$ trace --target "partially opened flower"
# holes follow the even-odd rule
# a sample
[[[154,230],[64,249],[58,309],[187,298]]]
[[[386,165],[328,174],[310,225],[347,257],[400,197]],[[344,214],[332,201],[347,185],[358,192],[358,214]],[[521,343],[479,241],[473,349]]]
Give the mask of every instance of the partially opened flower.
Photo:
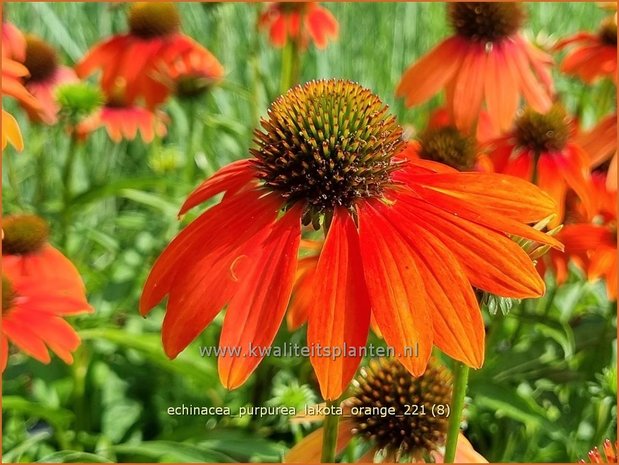
[[[337,21],[331,12],[316,2],[276,2],[269,5],[259,18],[259,28],[268,29],[271,43],[277,47],[282,47],[290,40],[295,41],[302,48],[306,48],[310,40],[320,49],[326,48],[329,40],[337,39],[339,26]]]
[[[402,461],[443,463],[442,450],[445,442],[452,391],[452,377],[437,360],[431,359],[426,372],[419,377],[413,377],[398,361],[391,359],[371,360],[369,367],[364,367],[354,381],[351,396],[342,402],[343,415],[338,425],[336,453],[340,453],[346,448],[352,438],[359,438],[367,450],[356,462],[373,462],[376,456],[380,456],[382,462],[393,463]],[[323,438],[323,428],[318,428],[293,447],[284,457],[284,463],[320,463]],[[475,451],[464,435],[459,434],[455,463],[488,463],[483,457]]]
[[[604,118],[595,126],[591,129],[578,135],[577,141],[590,157],[590,164],[591,168],[598,168],[602,165],[608,164],[606,171],[610,174],[607,176],[608,190],[617,190],[617,112]]]
[[[31,119],[49,124],[56,124],[59,107],[55,95],[56,89],[63,84],[77,82],[78,78],[71,68],[59,64],[57,53],[51,45],[35,35],[26,35],[26,52],[24,64],[29,71],[29,75],[25,81],[25,86],[28,90],[39,102],[38,108],[32,108],[28,105],[24,105]]]
[[[76,129],[79,137],[83,138],[98,128],[103,127],[106,131],[111,140],[117,143],[124,139],[129,140],[135,139],[139,133],[143,141],[147,143],[153,141],[155,136],[162,137],[166,135],[167,131],[166,125],[167,117],[161,110],[150,110],[136,105],[130,106],[118,106],[108,103],[102,107],[99,111],[79,124]]]
[[[605,77],[617,82],[617,21],[616,14],[606,18],[602,23],[597,33],[581,32],[559,42],[555,47],[559,50],[566,49],[570,50],[561,63],[561,72],[577,76],[586,83],[592,83],[598,79]]]
[[[220,82],[224,75],[224,68],[214,56],[207,51],[204,53],[198,54],[194,54],[187,60],[182,60],[171,63],[161,63],[159,68],[154,75],[159,80],[168,86],[178,98],[192,99],[204,93]]]
[[[499,295],[534,298],[544,293],[544,284],[527,255],[507,235],[527,237],[559,247],[559,243],[525,224],[547,217],[556,208],[551,198],[536,187],[517,178],[495,174],[460,173],[444,165],[427,161],[408,161],[397,157],[403,145],[402,131],[379,98],[360,85],[348,81],[325,80],[294,87],[272,104],[260,130],[255,131],[253,158],[228,165],[198,187],[181,207],[180,214],[224,191],[223,200],[207,210],[177,236],[157,260],[144,287],[140,307],[145,315],[167,295],[169,299],[161,333],[167,356],[176,357],[227,304],[219,346],[240,351],[241,356],[228,352],[219,357],[219,372],[222,383],[231,389],[243,384],[265,354],[252,351],[251,347],[270,347],[285,314],[295,278],[302,223],[325,231],[326,238],[317,263],[312,306],[308,316],[308,342],[311,347],[356,348],[355,354],[331,359],[315,351],[311,357],[325,399],[335,399],[341,394],[357,370],[372,314],[387,344],[393,347],[407,369],[417,376],[424,372],[434,344],[452,357],[474,367],[482,366],[484,350],[484,327],[472,285]]]
[[[528,107],[517,119],[510,134],[491,142],[491,158],[496,171],[515,176],[534,182],[553,197],[559,207],[558,216],[551,222],[550,227],[557,226],[563,220],[565,208],[565,200],[568,189],[572,189],[581,199],[585,208],[590,212],[592,208],[589,186],[589,157],[576,141],[572,122],[561,105],[555,104],[547,113],[539,113]]]
[[[519,32],[525,17],[524,7],[517,3],[455,2],[447,5],[449,20],[456,34],[446,39],[406,70],[397,88],[397,95],[404,97],[407,106],[414,106],[424,102],[444,88],[446,92],[446,103],[458,128],[465,131],[472,129],[484,104],[495,126],[503,130],[509,129],[522,95],[531,107],[540,112],[547,112],[552,103],[553,86],[550,73],[551,57],[527,41]]]
[[[139,133],[144,142],[150,142],[156,137],[163,137],[167,132],[166,124],[168,120],[167,116],[163,111],[155,109],[151,110],[131,103],[127,100],[123,89],[117,87],[112,95],[108,96],[103,106],[96,112],[79,123],[76,128],[76,133],[79,138],[84,138],[97,129],[103,127],[112,141],[117,143],[123,140],[134,140]]]
[[[3,218],[2,226],[4,235],[2,241],[3,282],[2,297],[2,323],[0,347],[0,364],[3,370],[6,366],[8,353],[8,343],[10,342],[29,355],[44,363],[49,363],[50,359],[48,347],[67,363],[72,363],[72,352],[76,350],[80,342],[79,335],[62,317],[93,311],[86,299],[83,283],[73,264],[57,250],[47,243],[48,226],[41,218],[31,215],[17,215]]]
[[[213,56],[204,47],[180,32],[180,15],[175,4],[170,2],[141,2],[132,4],[128,12],[129,33],[116,35],[94,46],[76,67],[79,77],[85,77],[100,69],[102,73],[101,78],[101,87],[107,95],[112,94],[118,85],[126,89],[126,101],[130,106],[138,99],[143,99],[147,107],[154,108],[166,100],[172,90],[156,76],[162,66],[172,68],[179,66],[190,67],[192,62],[213,61]]]
[[[21,31],[13,24],[3,19],[2,22],[2,55],[19,62],[24,62],[26,51],[26,45],[25,38]]]

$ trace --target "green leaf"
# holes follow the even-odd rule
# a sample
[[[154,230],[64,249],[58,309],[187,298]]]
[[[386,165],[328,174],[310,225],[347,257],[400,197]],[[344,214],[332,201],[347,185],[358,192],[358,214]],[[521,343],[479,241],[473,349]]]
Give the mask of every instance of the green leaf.
[[[37,463],[114,463],[108,458],[100,455],[78,451],[65,450],[63,451],[59,451],[41,458]]]
[[[6,395],[2,397],[2,411],[11,411],[23,413],[35,418],[44,420],[51,424],[56,428],[60,430],[66,430],[74,419],[74,413],[60,408],[52,408],[38,403],[32,402],[18,396]]]

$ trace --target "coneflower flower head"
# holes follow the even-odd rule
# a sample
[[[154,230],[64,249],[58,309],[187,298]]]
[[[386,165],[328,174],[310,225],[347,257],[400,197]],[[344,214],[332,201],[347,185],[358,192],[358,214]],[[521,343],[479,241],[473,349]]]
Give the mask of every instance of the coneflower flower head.
[[[37,252],[46,244],[49,236],[49,227],[46,221],[35,215],[14,215],[3,218],[2,225],[3,232],[2,245],[2,255],[24,255]]]
[[[517,33],[526,18],[525,12],[519,3],[469,2],[448,3],[448,19],[457,34],[471,40],[486,43],[490,43],[502,40]]]
[[[367,411],[375,407],[394,408],[396,415],[374,415],[352,416],[355,426],[353,431],[356,435],[373,441],[377,449],[389,457],[398,461],[402,458],[422,459],[443,445],[448,423],[448,412],[452,394],[452,379],[450,374],[436,359],[432,358],[424,374],[416,378],[396,360],[392,359],[371,360],[369,366],[362,368],[353,382],[354,390],[352,397],[346,402],[349,407]],[[441,415],[435,412],[440,409]]]
[[[302,86],[295,87],[275,101],[269,109],[267,118],[261,121],[263,130],[256,130],[254,140],[257,148],[250,151],[256,158],[256,168],[265,185],[280,193],[291,205],[297,201],[307,202],[302,219],[305,225],[312,223],[318,229],[319,216],[323,214],[331,215],[335,207],[343,207],[351,210],[357,199],[381,196],[385,186],[391,182],[390,174],[396,167],[393,157],[403,146],[402,129],[388,112],[388,107],[372,92],[353,82],[338,80],[313,81]]]
[[[419,136],[419,156],[424,159],[430,160],[442,163],[452,167],[460,171],[470,170],[474,167],[477,153],[475,140],[473,137],[464,135],[454,127],[450,126],[444,126],[437,128],[429,128]]]
[[[529,108],[525,109],[522,115],[518,117],[515,123],[515,135],[519,146],[527,148],[537,153],[561,151],[565,146],[570,136],[570,121],[564,108],[559,104],[554,104],[547,113],[539,113]]]

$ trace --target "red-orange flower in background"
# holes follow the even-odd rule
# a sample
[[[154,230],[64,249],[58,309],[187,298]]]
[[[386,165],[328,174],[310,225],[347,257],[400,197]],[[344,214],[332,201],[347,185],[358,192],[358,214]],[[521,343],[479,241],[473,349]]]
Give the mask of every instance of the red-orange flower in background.
[[[0,347],[0,363],[3,371],[6,366],[8,355],[8,343],[10,342],[29,355],[44,363],[50,363],[49,348],[67,363],[72,363],[72,352],[76,350],[80,342],[79,335],[62,317],[93,311],[86,300],[83,283],[73,264],[57,250],[47,243],[48,226],[41,218],[31,215],[17,215],[3,218],[2,226],[4,234],[2,242],[3,281],[2,298],[2,323]]]
[[[39,102],[38,108],[33,108],[28,105],[24,105],[31,119],[49,124],[56,124],[59,107],[55,97],[55,91],[59,85],[78,81],[77,74],[70,68],[59,64],[57,54],[52,46],[37,36],[29,34],[26,38],[26,51],[24,63],[29,72],[29,76],[25,79],[25,86],[28,90]]]
[[[570,49],[561,64],[561,72],[577,76],[586,83],[592,83],[598,79],[604,77],[611,78],[616,84],[617,80],[617,19],[616,14],[605,18],[596,34],[581,32],[561,41],[554,47],[559,50]]]
[[[11,23],[3,20],[2,23],[2,55],[19,62],[23,62],[25,58],[26,46],[25,37],[19,29]]]
[[[516,119],[513,130],[509,134],[490,143],[491,152],[490,156],[496,171],[515,176],[534,182],[553,197],[559,208],[557,217],[550,223],[550,227],[555,227],[563,220],[565,208],[565,199],[569,187],[578,195],[590,213],[592,209],[589,186],[589,157],[576,142],[573,125],[562,106],[555,103],[547,113],[540,113],[528,108]]]
[[[283,47],[289,40],[293,40],[302,48],[306,48],[310,40],[320,49],[326,48],[329,40],[337,39],[339,28],[338,22],[330,11],[315,2],[275,2],[268,6],[259,19],[259,28],[268,30],[271,43],[277,47]]]
[[[597,168],[609,162],[606,170],[609,174],[607,177],[607,188],[612,191],[617,189],[617,119],[617,112],[602,119],[598,124],[588,131],[580,133],[577,138],[577,142],[586,152],[590,158],[590,164],[591,168]]]
[[[125,97],[128,104],[133,104],[136,100],[143,99],[147,107],[152,109],[166,100],[172,90],[157,76],[157,72],[163,68],[191,70],[196,62],[201,68],[205,62],[212,63],[217,61],[207,49],[180,32],[180,15],[175,4],[168,2],[143,2],[134,4],[130,7],[128,18],[130,32],[114,36],[94,46],[75,68],[80,77],[88,76],[99,68],[102,72],[101,87],[106,95],[112,95],[117,87],[123,87],[126,91]]]
[[[34,108],[39,106],[37,99],[33,97],[23,85],[22,81],[29,73],[27,68],[21,64],[3,55],[2,58],[2,95],[14,98],[22,104]],[[9,142],[20,152],[23,148],[23,139],[18,125],[14,117],[2,108],[2,149],[4,150]]]
[[[599,173],[593,173],[591,184],[595,208],[595,213],[589,222],[583,223],[567,224],[558,235],[558,239],[565,245],[565,256],[572,258],[575,264],[584,270],[589,280],[593,281],[600,278],[605,280],[608,295],[610,299],[615,300],[617,296],[617,217],[616,213],[617,197],[617,190],[607,190],[606,181],[606,175]]]
[[[499,3],[458,2],[448,4],[448,17],[456,33],[441,43],[406,70],[397,88],[397,95],[404,97],[407,106],[414,106],[424,102],[444,88],[446,92],[446,104],[458,129],[470,131],[477,119],[484,102],[493,124],[502,130],[509,130],[521,96],[538,112],[547,112],[552,103],[553,85],[550,73],[551,59],[549,55],[529,43],[519,32],[525,16],[522,5],[514,3]]]
[[[94,114],[76,126],[77,137],[85,138],[93,131],[103,126],[111,140],[117,143],[124,139],[129,140],[134,140],[139,132],[143,141],[147,143],[152,141],[156,136],[161,137],[165,136],[167,132],[166,123],[168,119],[166,114],[159,110],[151,110],[135,105],[130,106],[116,105],[112,102],[108,102]]]
[[[223,201],[207,210],[177,236],[157,260],[144,287],[140,303],[141,313],[146,314],[167,295],[168,301],[162,331],[164,349],[169,357],[176,357],[227,304],[219,346],[228,350],[240,349],[243,356],[229,352],[219,356],[220,380],[231,389],[243,384],[265,354],[251,352],[251,347],[269,347],[285,314],[295,279],[302,224],[327,231],[317,264],[312,307],[308,316],[308,344],[314,347],[356,347],[356,355],[328,358],[315,351],[311,357],[325,399],[335,399],[342,393],[357,369],[373,315],[386,343],[392,346],[406,368],[417,376],[424,371],[434,344],[453,358],[480,368],[484,354],[484,326],[472,286],[503,296],[534,297],[544,293],[544,284],[526,253],[506,235],[516,235],[560,247],[556,240],[526,225],[546,217],[556,211],[552,199],[536,187],[517,178],[490,173],[460,173],[444,165],[426,161],[406,161],[397,157],[404,143],[401,130],[378,97],[356,83],[334,80],[298,85],[274,102],[254,139],[253,158],[228,165],[202,184],[186,199],[180,214],[224,191]]]

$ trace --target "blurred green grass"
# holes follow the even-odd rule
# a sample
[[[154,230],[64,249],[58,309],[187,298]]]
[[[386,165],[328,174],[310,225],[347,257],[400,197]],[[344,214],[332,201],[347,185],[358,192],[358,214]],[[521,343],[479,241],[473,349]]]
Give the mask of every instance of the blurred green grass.
[[[200,359],[194,344],[172,363],[162,354],[159,338],[162,308],[145,320],[137,315],[137,301],[150,264],[178,230],[194,216],[179,224],[175,214],[183,199],[200,180],[231,160],[246,157],[253,128],[279,90],[280,55],[256,29],[256,18],[262,4],[226,3],[181,3],[184,31],[214,52],[226,69],[226,81],[194,105],[172,101],[165,107],[171,118],[168,137],[147,146],[137,140],[113,145],[101,130],[79,149],[75,185],[79,194],[70,207],[74,214],[64,252],[79,266],[97,313],[73,320],[85,340],[71,368],[56,361],[46,367],[18,355],[6,374],[3,391],[9,398],[3,431],[4,459],[73,461],[101,459],[175,461],[277,460],[292,441],[291,432],[265,422],[244,423],[219,419],[171,418],[164,413],[168,405],[239,405],[268,402],[272,394],[270,382],[278,371],[294,373],[302,383],[313,383],[307,360],[266,360],[245,387],[230,394],[219,385],[213,360]],[[614,339],[614,309],[605,302],[602,285],[585,284],[574,275],[571,282],[558,293],[558,301],[546,313],[543,301],[523,304],[507,317],[498,316],[488,323],[493,330],[486,368],[472,375],[468,426],[472,439],[490,461],[574,461],[614,430],[616,415],[612,375],[605,371],[617,357],[607,350]],[[323,52],[311,48],[304,59],[302,80],[327,77],[349,78],[375,90],[404,124],[422,127],[441,97],[415,109],[406,109],[394,96],[394,89],[404,69],[449,33],[442,3],[325,3],[340,22],[340,38]],[[16,109],[27,147],[21,155],[7,154],[3,160],[4,212],[35,211],[58,225],[62,212],[61,170],[69,143],[63,128],[30,125]],[[124,3],[9,3],[5,16],[23,30],[43,36],[59,49],[65,62],[71,65],[98,40],[125,29]],[[526,4],[529,15],[527,34],[545,42],[580,30],[594,30],[605,13],[592,2]],[[588,126],[613,108],[614,88],[603,83],[590,88],[555,72],[557,89],[570,109]],[[199,344],[217,344],[219,326],[215,324],[200,337]],[[303,333],[290,334],[283,328],[277,340],[303,339]],[[199,171],[188,175],[185,165],[196,160]],[[55,228],[53,242],[59,244],[59,230]]]

